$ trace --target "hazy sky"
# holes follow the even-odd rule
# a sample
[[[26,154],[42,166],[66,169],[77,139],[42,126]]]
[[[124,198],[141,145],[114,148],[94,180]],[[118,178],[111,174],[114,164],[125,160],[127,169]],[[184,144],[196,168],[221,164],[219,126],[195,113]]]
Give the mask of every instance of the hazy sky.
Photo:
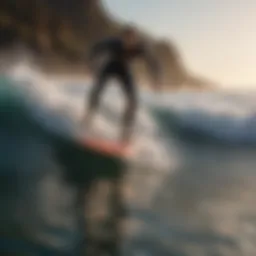
[[[233,86],[237,87],[241,86],[251,87],[256,86],[256,0],[103,0],[109,12],[122,20],[135,22],[153,34],[169,38],[174,40],[183,55],[184,61],[191,70],[228,86]]]

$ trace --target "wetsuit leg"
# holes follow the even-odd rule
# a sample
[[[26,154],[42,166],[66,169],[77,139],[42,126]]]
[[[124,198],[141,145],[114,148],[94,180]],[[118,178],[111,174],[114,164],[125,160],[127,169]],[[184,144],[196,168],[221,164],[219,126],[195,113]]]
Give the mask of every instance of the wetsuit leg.
[[[123,129],[122,140],[126,142],[130,140],[132,134],[132,130],[134,125],[137,108],[137,93],[133,79],[132,75],[130,73],[129,69],[124,67],[125,68],[120,68],[118,73],[118,77],[122,85],[122,88],[124,92],[127,101],[124,114],[123,121]]]
[[[84,118],[83,123],[90,123],[93,113],[95,112],[98,107],[101,95],[102,95],[103,90],[105,87],[107,80],[111,75],[112,71],[112,66],[111,64],[107,64],[100,72],[96,78],[96,82],[93,86],[89,96],[87,111],[87,113],[85,119]]]
[[[99,103],[100,97],[106,84],[106,81],[108,77],[108,74],[107,69],[104,69],[99,75],[96,82],[93,86],[89,96],[89,102],[88,109],[89,111],[93,111],[98,107]]]

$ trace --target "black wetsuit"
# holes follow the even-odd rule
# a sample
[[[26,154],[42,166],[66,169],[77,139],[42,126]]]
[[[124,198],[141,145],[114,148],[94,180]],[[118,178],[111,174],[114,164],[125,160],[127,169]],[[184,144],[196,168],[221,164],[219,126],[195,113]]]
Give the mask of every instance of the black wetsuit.
[[[124,117],[124,126],[129,129],[132,124],[133,123],[137,106],[137,94],[135,86],[129,65],[131,61],[135,58],[140,57],[144,58],[148,63],[151,70],[151,74],[156,78],[159,70],[157,61],[153,57],[150,52],[144,44],[140,43],[132,49],[126,49],[122,40],[118,38],[110,38],[99,43],[93,48],[90,57],[93,58],[98,55],[102,53],[108,53],[108,60],[103,66],[97,78],[96,84],[94,86],[91,93],[89,103],[89,110],[94,110],[98,106],[99,98],[105,86],[108,79],[113,77],[118,79],[128,101]]]

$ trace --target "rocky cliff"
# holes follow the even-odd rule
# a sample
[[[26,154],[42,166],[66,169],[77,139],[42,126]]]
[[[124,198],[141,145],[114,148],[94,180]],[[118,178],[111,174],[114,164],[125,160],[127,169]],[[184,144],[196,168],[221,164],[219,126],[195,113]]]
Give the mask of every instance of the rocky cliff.
[[[52,71],[69,70],[81,72],[86,72],[85,68],[84,57],[93,42],[105,36],[118,32],[121,24],[117,21],[112,19],[105,9],[100,0],[1,0],[0,5],[0,45],[2,50],[13,45],[22,44],[35,53],[40,64]],[[182,57],[176,47],[168,41],[155,39],[149,36],[152,47],[159,59],[164,72],[164,83],[169,84],[168,88],[179,88],[183,86],[202,89],[209,87],[204,80],[190,74],[182,60]],[[144,65],[138,62],[137,74],[139,78],[143,79],[147,78]]]

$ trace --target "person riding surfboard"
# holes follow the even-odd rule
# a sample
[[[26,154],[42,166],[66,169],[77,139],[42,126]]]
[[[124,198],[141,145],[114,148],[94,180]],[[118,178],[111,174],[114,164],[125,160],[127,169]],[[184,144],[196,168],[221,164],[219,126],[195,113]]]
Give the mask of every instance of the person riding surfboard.
[[[154,83],[154,90],[160,90],[160,73],[159,64],[155,57],[140,37],[138,32],[135,27],[128,25],[124,27],[119,36],[107,38],[95,44],[90,52],[89,60],[92,65],[95,59],[99,56],[106,53],[108,54],[108,58],[106,62],[95,76],[95,83],[89,95],[89,102],[86,114],[82,122],[83,124],[90,125],[92,117],[99,104],[100,97],[108,79],[111,78],[117,78],[122,89],[125,95],[127,102],[123,118],[123,126],[121,140],[125,146],[130,142],[138,103],[136,86],[134,82],[129,63],[130,64],[133,59],[140,57],[144,58],[149,66]]]

